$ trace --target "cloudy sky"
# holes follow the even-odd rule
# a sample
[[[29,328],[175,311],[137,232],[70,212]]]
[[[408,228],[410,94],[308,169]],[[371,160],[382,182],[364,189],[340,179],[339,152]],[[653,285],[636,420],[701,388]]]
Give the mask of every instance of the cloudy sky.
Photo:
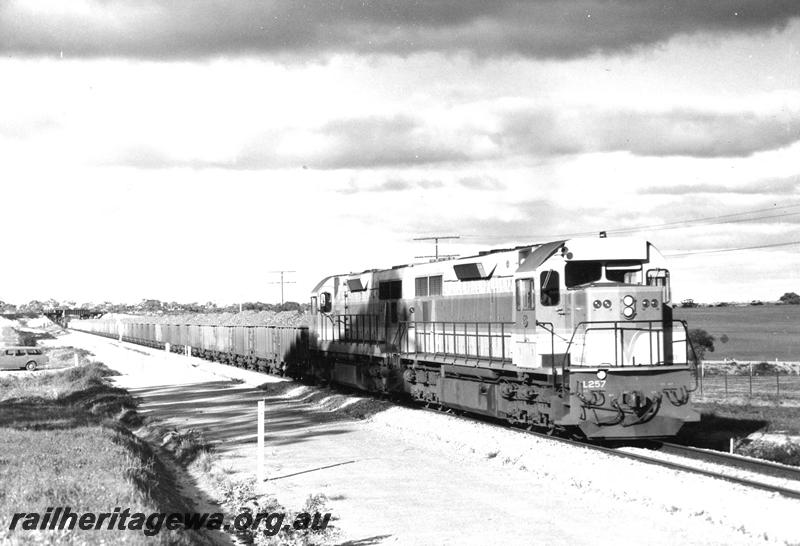
[[[304,301],[316,281],[327,274],[407,263],[434,250],[432,245],[411,240],[417,236],[458,234],[462,238],[442,244],[442,252],[462,253],[602,230],[646,236],[672,258],[675,297],[703,301],[769,299],[800,289],[800,3],[795,0],[574,0],[289,1],[149,0],[2,0],[0,4],[0,186],[5,266],[0,276],[0,299],[17,303],[49,298],[78,300],[278,301],[277,270],[295,270],[286,298]]]

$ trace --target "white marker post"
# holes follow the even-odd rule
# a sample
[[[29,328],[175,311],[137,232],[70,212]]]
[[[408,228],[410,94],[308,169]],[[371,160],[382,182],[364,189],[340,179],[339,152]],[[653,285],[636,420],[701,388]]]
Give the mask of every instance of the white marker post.
[[[75,352],[74,355],[74,364],[75,366],[79,366],[79,356],[77,352]]]
[[[257,411],[258,422],[257,439],[257,482],[260,486],[265,481],[264,468],[264,450],[265,414],[265,400],[258,400]]]
[[[185,354],[187,357],[191,357],[191,348],[190,346],[186,346],[185,349]]]
[[[168,342],[166,342],[165,345],[165,349],[164,349],[166,353],[170,353],[171,349],[171,344]]]

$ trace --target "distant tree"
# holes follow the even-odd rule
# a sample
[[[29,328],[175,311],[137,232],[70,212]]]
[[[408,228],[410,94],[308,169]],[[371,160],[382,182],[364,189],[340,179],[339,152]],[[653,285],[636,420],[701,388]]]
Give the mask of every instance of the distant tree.
[[[40,313],[44,310],[44,305],[41,301],[37,300],[32,300],[26,304],[22,304],[19,308],[19,311],[25,313]]]
[[[259,311],[272,311],[276,310],[276,305],[260,302],[246,302],[242,304],[242,310]]]
[[[793,292],[788,292],[790,293],[786,293],[779,298],[779,302],[780,301],[785,304],[793,304],[795,305],[800,304],[800,295]]]
[[[706,331],[702,329],[691,329],[689,332],[689,338],[693,346],[698,359],[703,361],[706,351],[710,352],[714,352],[714,344],[715,338]]]
[[[164,305],[160,300],[154,299],[144,299],[134,307],[134,310],[139,313],[154,313],[163,311]]]
[[[280,307],[280,311],[300,311],[301,309],[301,305],[297,302],[290,301],[283,303]]]

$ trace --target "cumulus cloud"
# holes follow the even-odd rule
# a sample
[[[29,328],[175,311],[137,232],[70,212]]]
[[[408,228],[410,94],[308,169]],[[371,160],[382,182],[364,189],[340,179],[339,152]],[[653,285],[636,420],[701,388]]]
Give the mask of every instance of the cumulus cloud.
[[[751,113],[735,114],[680,110],[659,113],[645,112],[557,112],[546,109],[507,113],[503,129],[496,137],[500,147],[541,156],[601,152],[626,151],[640,156],[739,157],[749,156],[757,152],[781,148],[800,140],[800,115],[784,113],[772,116],[761,116]]]
[[[160,1],[86,0],[63,2],[48,0],[7,0],[0,8],[0,51],[13,54],[89,56],[120,56],[142,58],[193,58],[222,55],[257,54],[298,54],[340,52],[404,54],[431,51],[466,51],[482,56],[513,54],[541,58],[574,58],[597,52],[615,52],[662,42],[680,34],[746,32],[780,28],[800,13],[800,4],[795,0],[676,0],[667,3],[660,0],[578,0],[567,2],[552,0],[435,0],[427,2],[400,2],[393,0],[342,0],[335,2],[316,2],[241,0],[232,3],[219,0],[192,0]]]

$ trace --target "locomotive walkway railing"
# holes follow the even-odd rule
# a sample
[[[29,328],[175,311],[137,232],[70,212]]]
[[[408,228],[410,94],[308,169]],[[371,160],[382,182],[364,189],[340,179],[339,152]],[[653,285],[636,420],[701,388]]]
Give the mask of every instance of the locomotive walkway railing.
[[[322,328],[319,333],[322,341],[360,342],[365,343],[380,343],[384,342],[385,336],[385,329],[383,324],[378,315],[370,314],[340,314],[331,316],[331,327]]]
[[[406,354],[430,354],[443,357],[456,357],[495,360],[510,360],[512,323],[494,322],[450,322],[428,321],[401,321],[401,325],[405,330],[406,334],[401,342],[401,350]]]

